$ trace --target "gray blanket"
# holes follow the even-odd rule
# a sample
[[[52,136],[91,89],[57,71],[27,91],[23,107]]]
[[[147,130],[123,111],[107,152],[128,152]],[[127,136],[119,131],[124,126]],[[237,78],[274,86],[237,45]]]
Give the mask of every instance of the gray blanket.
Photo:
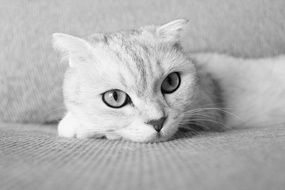
[[[144,189],[179,190],[200,189],[219,190],[223,189],[232,190],[236,189],[277,190],[284,190],[285,184],[285,127],[279,127],[236,130],[220,133],[206,133],[193,136],[188,133],[180,133],[173,141],[155,144],[143,144],[121,141],[109,141],[104,139],[90,140],[67,139],[56,137],[55,132],[55,126],[1,124],[0,131],[0,189],[26,190],[47,190],[62,189],[75,190],[80,189],[85,190],[102,190],[106,189],[125,190]]]

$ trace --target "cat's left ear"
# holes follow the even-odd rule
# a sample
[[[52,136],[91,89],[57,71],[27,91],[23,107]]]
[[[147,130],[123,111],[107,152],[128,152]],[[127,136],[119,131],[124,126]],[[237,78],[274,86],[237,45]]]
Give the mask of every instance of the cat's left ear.
[[[55,49],[60,51],[63,55],[63,59],[68,59],[70,67],[73,67],[77,65],[81,62],[84,62],[89,55],[90,48],[91,48],[90,44],[86,41],[80,38],[71,35],[60,33],[54,33],[52,36],[53,46]]]
[[[181,34],[183,30],[187,25],[188,21],[187,19],[178,19],[176,20],[175,20],[160,26],[156,29],[156,33],[159,38],[167,42],[171,42],[175,43],[179,41],[180,41],[181,35]]]

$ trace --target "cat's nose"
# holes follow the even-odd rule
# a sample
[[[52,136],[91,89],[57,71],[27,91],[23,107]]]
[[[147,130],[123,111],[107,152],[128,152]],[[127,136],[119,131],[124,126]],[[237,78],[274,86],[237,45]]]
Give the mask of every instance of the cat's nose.
[[[152,125],[157,132],[160,132],[163,127],[163,125],[166,119],[166,117],[162,117],[162,118],[155,120],[151,120],[145,123],[151,125]]]

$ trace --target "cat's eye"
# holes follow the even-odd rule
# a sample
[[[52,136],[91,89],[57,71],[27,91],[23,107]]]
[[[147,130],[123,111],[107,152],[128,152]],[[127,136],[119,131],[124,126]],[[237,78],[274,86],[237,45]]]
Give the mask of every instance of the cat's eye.
[[[120,108],[126,105],[129,101],[129,96],[124,92],[120,90],[116,89],[105,92],[105,93],[102,94],[102,99],[105,104],[110,107],[115,108]]]
[[[163,94],[167,94],[172,93],[177,90],[180,85],[181,80],[180,77],[179,73],[178,72],[174,72],[170,74],[164,79],[163,83],[162,81],[161,90]]]

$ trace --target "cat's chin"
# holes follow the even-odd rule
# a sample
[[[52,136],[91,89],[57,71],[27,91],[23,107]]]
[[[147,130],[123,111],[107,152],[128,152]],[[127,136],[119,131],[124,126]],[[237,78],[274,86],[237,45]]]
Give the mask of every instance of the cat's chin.
[[[123,139],[129,141],[135,142],[144,143],[156,142],[158,138],[156,134],[152,134],[147,136],[143,135],[145,136],[142,136],[138,134],[134,135],[130,134],[125,135],[127,134],[121,134]]]
[[[118,131],[118,134],[125,140],[142,143],[154,143],[168,141],[172,136],[173,132],[169,133],[165,133],[165,131],[157,132],[156,131],[151,129],[149,130],[137,132],[132,133],[130,130],[126,129]]]
[[[129,136],[125,137],[119,136],[121,135],[113,134],[108,134],[104,135],[105,138],[109,140],[120,140],[122,139],[128,141],[142,143],[155,143],[168,141],[171,137],[167,136],[163,136],[159,133],[155,133],[157,134],[154,134],[148,137],[142,138],[130,138]],[[96,138],[95,136],[94,138]]]
[[[124,139],[128,141],[136,142],[141,143],[154,143],[163,142],[169,140],[169,137],[162,137],[158,132],[157,134],[149,136],[150,137],[147,137],[144,139],[128,138],[130,137],[124,138]]]

